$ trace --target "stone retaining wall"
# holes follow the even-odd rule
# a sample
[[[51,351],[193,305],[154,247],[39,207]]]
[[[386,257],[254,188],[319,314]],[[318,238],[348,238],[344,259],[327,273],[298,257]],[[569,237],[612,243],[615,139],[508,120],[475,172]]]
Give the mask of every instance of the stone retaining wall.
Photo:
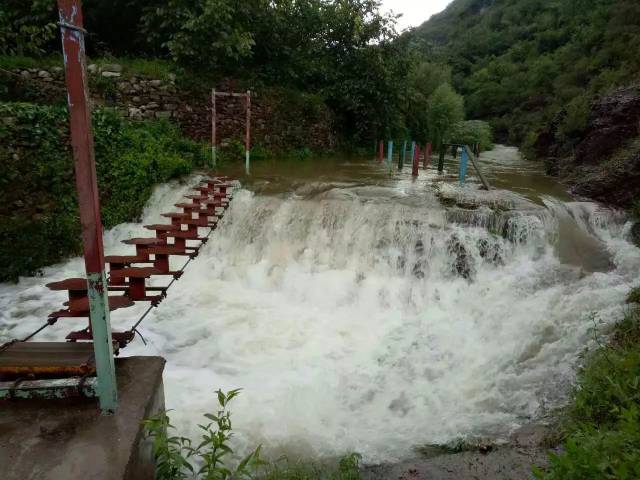
[[[91,63],[88,68],[93,103],[115,107],[125,116],[134,119],[168,119],[177,123],[188,137],[202,141],[211,141],[211,114],[209,87],[196,91],[187,91],[176,86],[176,75],[169,74],[166,79],[156,79],[125,72],[122,66],[117,64],[99,66]],[[289,107],[285,98],[280,98],[272,92],[258,92],[252,99],[252,143],[267,147],[284,149],[308,147],[322,150],[335,148],[336,142],[331,112],[323,105],[311,118],[297,107]],[[11,75],[0,75],[0,82],[14,84],[8,88],[14,93],[8,95],[12,101],[21,100],[49,103],[63,102],[65,97],[64,70],[60,67],[52,67],[44,69],[14,69]],[[244,98],[219,97],[217,101],[217,143],[224,143],[232,139],[244,143],[245,121]],[[214,85],[219,92],[233,90],[233,81],[227,80]]]

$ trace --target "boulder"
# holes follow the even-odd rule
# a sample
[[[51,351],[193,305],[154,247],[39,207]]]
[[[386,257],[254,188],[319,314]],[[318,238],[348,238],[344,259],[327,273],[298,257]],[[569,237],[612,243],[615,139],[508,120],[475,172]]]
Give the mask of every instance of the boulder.
[[[107,78],[111,78],[120,77],[121,75],[121,73],[117,72],[106,71],[102,71],[101,76]]]

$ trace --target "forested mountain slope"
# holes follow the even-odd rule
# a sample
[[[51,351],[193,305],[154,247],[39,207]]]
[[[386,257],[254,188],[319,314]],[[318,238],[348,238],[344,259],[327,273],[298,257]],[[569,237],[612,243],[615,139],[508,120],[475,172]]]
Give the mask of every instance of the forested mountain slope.
[[[455,87],[464,95],[468,117],[490,120],[499,139],[522,146],[529,157],[545,158],[551,169],[570,176],[573,172],[572,163],[602,162],[621,153],[620,147],[633,148],[633,142],[639,133],[640,103],[634,100],[640,78],[640,4],[637,0],[455,0],[447,9],[409,34],[414,45],[434,60],[452,66]],[[607,148],[600,148],[598,158],[579,158],[581,153],[590,157],[582,144],[586,139],[591,146],[607,143]],[[639,165],[637,161],[625,169],[637,173]],[[618,113],[603,121],[602,114]]]

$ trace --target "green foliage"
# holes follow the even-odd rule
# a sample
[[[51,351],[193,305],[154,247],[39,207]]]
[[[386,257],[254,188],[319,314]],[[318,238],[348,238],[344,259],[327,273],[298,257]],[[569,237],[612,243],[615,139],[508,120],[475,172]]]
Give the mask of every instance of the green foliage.
[[[455,143],[471,145],[479,142],[482,152],[493,148],[491,127],[487,122],[476,120],[472,120],[455,123],[452,127],[448,138],[451,143]]]
[[[160,480],[175,480],[189,478],[200,480],[251,479],[274,480],[361,480],[359,469],[360,456],[354,453],[341,458],[337,471],[308,464],[292,464],[285,458],[275,462],[268,462],[261,458],[261,447],[259,446],[241,460],[236,460],[231,444],[233,433],[231,414],[228,408],[230,401],[239,394],[241,390],[237,389],[225,393],[219,389],[216,393],[219,409],[215,414],[204,414],[207,422],[198,426],[202,433],[201,442],[194,448],[190,440],[184,437],[169,435],[170,430],[174,429],[166,412],[161,412],[143,421],[147,438],[152,439],[153,450],[156,460],[156,470],[155,479]]]
[[[567,432],[562,454],[551,454],[551,465],[547,472],[536,470],[537,478],[548,480],[566,480],[591,478],[634,479],[640,476],[640,313],[637,308],[630,311],[625,319],[617,325],[610,343],[601,346],[589,356],[584,367],[580,371],[572,402],[567,412]],[[598,343],[597,333],[594,329]]]
[[[626,302],[630,304],[640,304],[640,287],[634,287],[629,293],[627,297]]]
[[[411,64],[405,40],[396,38],[394,17],[380,12],[380,0],[352,0],[336,1],[314,0],[281,0],[274,2],[263,0],[158,0],[95,0],[84,4],[85,26],[92,35],[86,40],[89,56],[95,58],[112,55],[133,59],[121,62],[127,71],[145,73],[160,79],[169,74],[162,63],[177,67],[178,82],[193,88],[202,87],[223,76],[241,78],[253,87],[272,86],[293,90],[301,90],[320,99],[323,105],[314,111],[321,114],[326,104],[334,111],[339,123],[336,127],[346,138],[359,142],[404,131],[405,78]],[[26,3],[11,0],[6,17],[20,21],[39,31],[50,21],[48,16],[33,17]],[[37,47],[50,53],[59,51],[59,45],[54,42]],[[21,53],[11,49],[5,49],[4,53]],[[306,145],[292,144],[291,148],[301,148]],[[304,114],[314,116],[313,108]],[[31,49],[23,54],[36,53]],[[145,60],[132,60],[138,56]]]
[[[71,152],[68,135],[68,119],[65,107],[38,106],[30,104],[0,103],[0,162],[3,166],[0,176],[0,281],[15,280],[20,275],[34,274],[41,268],[80,251],[80,230]],[[103,225],[108,228],[117,224],[139,218],[155,184],[179,177],[207,161],[201,146],[182,138],[177,128],[167,122],[128,122],[110,109],[95,109],[93,119],[96,165],[101,200]]]
[[[554,119],[563,118],[556,141],[563,151],[568,153],[585,126],[589,102],[594,96],[635,80],[640,70],[640,61],[636,53],[640,47],[640,4],[635,0],[528,0],[506,1],[482,0],[456,0],[442,13],[437,15],[410,34],[413,45],[437,61],[450,65],[453,70],[453,84],[465,97],[468,117],[489,120],[500,139],[522,144],[531,132],[538,133],[546,129]],[[544,156],[545,152],[532,150],[535,154]]]
[[[464,101],[463,97],[456,93],[450,85],[445,83],[438,87],[429,98],[427,110],[427,119],[429,131],[429,137],[432,141],[435,149],[439,149],[441,143],[449,137],[452,131],[453,126],[464,119]]]
[[[35,56],[45,53],[46,48],[53,40],[57,34],[56,15],[55,3],[47,0],[4,0],[0,13],[0,54],[4,55]]]

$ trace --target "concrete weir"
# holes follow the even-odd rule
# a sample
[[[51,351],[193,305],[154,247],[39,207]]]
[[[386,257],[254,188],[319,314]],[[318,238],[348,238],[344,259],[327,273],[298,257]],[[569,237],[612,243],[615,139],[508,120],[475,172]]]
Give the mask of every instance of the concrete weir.
[[[0,402],[0,463],[2,470],[0,477],[4,480],[71,480],[75,479],[90,480],[150,480],[154,478],[154,461],[149,440],[145,440],[141,421],[164,408],[164,396],[162,376],[165,360],[160,357],[130,357],[116,359],[119,406],[117,413],[111,416],[101,416],[96,399],[74,398],[58,400],[8,400]]]

